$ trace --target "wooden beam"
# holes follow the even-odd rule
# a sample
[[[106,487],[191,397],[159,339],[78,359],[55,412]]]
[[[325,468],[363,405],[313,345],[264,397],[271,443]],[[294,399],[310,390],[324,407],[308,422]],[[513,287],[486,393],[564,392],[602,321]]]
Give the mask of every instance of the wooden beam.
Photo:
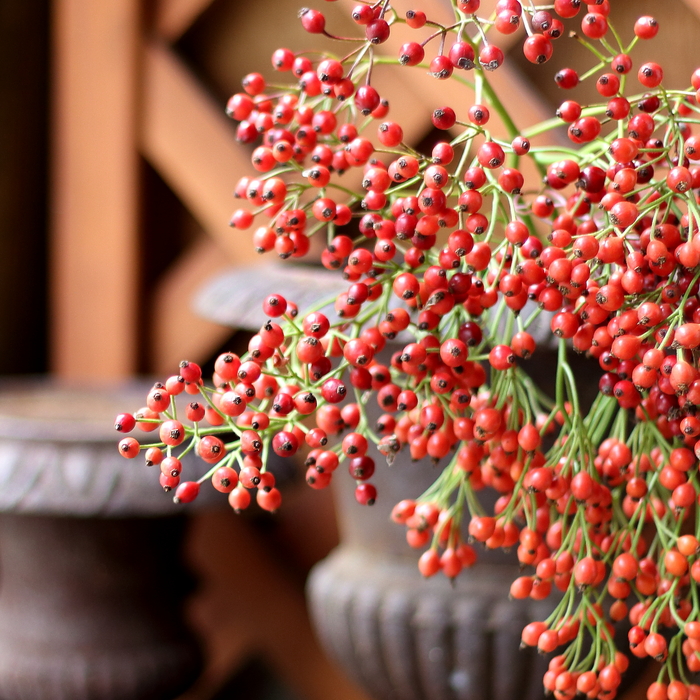
[[[682,0],[690,10],[696,14],[700,19],[700,0]]]
[[[134,0],[54,0],[52,173],[51,294],[51,367],[59,376],[77,379],[114,379],[129,376],[135,369],[137,341],[136,315],[138,230],[138,156],[136,148],[137,43],[140,27],[140,1]]]
[[[208,279],[230,265],[225,253],[210,237],[202,236],[172,265],[160,280],[151,304],[151,336],[149,344],[151,351],[148,365],[158,376],[176,372],[180,360],[187,359],[198,362],[206,361],[212,353],[232,333],[232,329],[203,319],[192,311],[191,302],[196,292]]]
[[[164,45],[154,42],[145,46],[143,109],[140,141],[143,154],[189,210],[202,227],[230,256],[230,261],[240,264],[252,261],[256,256],[252,244],[252,232],[234,231],[228,227],[229,216],[238,205],[232,194],[239,177],[252,171],[248,151],[236,142],[233,125],[224,114],[223,108],[204,89],[178,58]]]
[[[194,22],[211,4],[213,0],[159,0],[156,5],[155,28],[157,34],[168,42],[174,42],[181,37]]]

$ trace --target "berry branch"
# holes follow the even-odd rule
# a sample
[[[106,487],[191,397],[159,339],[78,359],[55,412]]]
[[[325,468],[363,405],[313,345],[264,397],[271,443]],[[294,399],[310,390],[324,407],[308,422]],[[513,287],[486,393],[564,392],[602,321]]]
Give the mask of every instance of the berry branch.
[[[629,661],[614,641],[614,624],[629,621],[629,653],[661,662],[658,680],[647,690],[649,700],[683,700],[700,695],[687,676],[700,670],[700,521],[697,466],[700,455],[700,191],[699,68],[683,90],[667,87],[660,64],[646,61],[635,70],[629,51],[659,33],[658,20],[644,15],[635,22],[629,42],[612,24],[608,0],[600,0],[582,13],[579,0],[555,0],[553,5],[499,0],[492,16],[482,16],[479,0],[453,0],[454,20],[442,25],[417,8],[401,13],[386,0],[357,3],[351,13],[361,37],[338,37],[326,30],[325,14],[307,7],[298,14],[305,29],[352,45],[336,54],[280,48],[272,54],[272,67],[290,82],[269,84],[261,73],[250,73],[226,107],[242,144],[256,144],[250,159],[254,174],[242,178],[234,192],[245,203],[231,216],[234,229],[251,229],[257,251],[295,260],[310,254],[312,236],[322,237],[320,264],[348,281],[346,292],[299,315],[294,302],[272,293],[263,303],[262,325],[243,356],[226,352],[217,359],[211,385],[204,383],[198,365],[183,361],[177,374],[152,387],[141,410],[117,416],[118,431],[158,431],[158,441],[142,444],[130,435],[119,442],[120,454],[160,467],[160,484],[180,502],[193,501],[207,480],[240,512],[255,499],[264,510],[276,511],[283,501],[267,460],[304,453],[307,483],[325,489],[340,466],[347,467],[360,505],[372,505],[378,496],[371,477],[402,450],[442,466],[422,497],[397,503],[391,517],[406,528],[407,543],[423,551],[417,563],[425,577],[442,573],[452,579],[476,561],[478,548],[516,548],[521,571],[511,586],[512,598],[545,599],[556,589],[562,596],[547,620],[531,622],[522,632],[522,643],[553,654],[543,684],[557,698],[614,698]],[[565,67],[553,77],[563,90],[594,79],[599,100],[589,105],[567,98],[550,120],[524,125],[498,95],[489,76],[507,60],[498,38],[522,30],[522,52],[531,63],[544,65],[567,34],[589,51],[595,62],[581,73]],[[443,136],[427,153],[412,148],[373,81],[389,71],[423,71],[446,84],[445,100],[425,115]],[[554,347],[555,397],[547,397],[528,375],[529,368]],[[193,451],[211,467],[200,480],[182,480],[182,457]],[[397,31],[416,34],[391,57],[379,48]],[[590,359],[591,377],[577,377],[570,363],[572,350]],[[472,104],[452,103],[449,80],[473,90]],[[565,133],[570,145],[532,145],[532,139],[552,131]],[[498,493],[494,508],[486,508],[478,494],[487,487]],[[598,370],[598,393],[589,407],[583,396]],[[344,174],[361,168],[360,186]],[[528,163],[541,179],[527,181]]]

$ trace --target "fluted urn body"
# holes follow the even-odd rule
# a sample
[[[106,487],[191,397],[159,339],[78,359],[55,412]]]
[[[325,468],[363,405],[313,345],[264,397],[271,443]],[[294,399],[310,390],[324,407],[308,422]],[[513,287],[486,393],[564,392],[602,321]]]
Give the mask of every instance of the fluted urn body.
[[[547,663],[531,649],[519,650],[522,627],[533,619],[543,619],[552,606],[551,601],[509,601],[508,596],[511,580],[518,575],[518,565],[511,553],[479,551],[479,561],[473,568],[463,571],[453,584],[442,575],[425,580],[416,568],[420,553],[407,545],[404,528],[389,521],[392,506],[404,497],[417,497],[436,478],[436,468],[428,461],[412,463],[402,456],[391,466],[378,464],[374,481],[379,493],[377,504],[368,508],[355,503],[352,486],[339,474],[336,493],[343,544],[313,570],[308,589],[314,623],[326,648],[373,697],[383,700],[525,700],[542,697],[542,677]]]

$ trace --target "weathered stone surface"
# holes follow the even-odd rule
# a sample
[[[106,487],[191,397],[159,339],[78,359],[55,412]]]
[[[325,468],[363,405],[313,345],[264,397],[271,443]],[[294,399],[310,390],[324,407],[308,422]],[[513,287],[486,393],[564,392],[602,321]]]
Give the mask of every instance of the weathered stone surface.
[[[175,697],[192,683],[201,669],[201,650],[183,620],[182,605],[193,583],[179,560],[184,524],[183,509],[159,488],[157,468],[149,470],[141,459],[125,460],[117,451],[119,436],[113,427],[118,412],[137,410],[144,404],[148,383],[118,388],[64,386],[46,379],[0,384],[0,670],[0,696],[5,700],[164,700]],[[220,504],[220,495],[212,488],[197,502],[206,504],[209,495]],[[198,476],[192,463],[186,464],[190,477]]]
[[[48,380],[37,379],[32,381],[3,382],[0,386],[0,512],[82,516],[173,515],[183,512],[184,506],[174,505],[171,495],[163,493],[158,484],[159,470],[146,468],[142,459],[126,460],[116,450],[121,435],[114,430],[114,419],[119,412],[135,411],[144,405],[149,383],[139,383],[118,387],[94,387],[65,385]],[[214,489],[205,487],[191,509],[216,503],[224,507],[225,503]],[[192,456],[186,461],[183,472],[189,480],[198,478],[207,466]],[[152,434],[137,429],[131,434],[144,443],[153,441]]]
[[[355,503],[352,486],[341,478],[335,490],[343,545],[315,568],[307,586],[314,622],[325,647],[376,700],[534,700],[542,697],[542,678],[547,662],[532,650],[519,651],[521,629],[532,619],[545,619],[553,601],[508,601],[509,588],[519,569],[512,553],[488,552],[477,546],[479,561],[473,568],[462,572],[452,585],[442,574],[425,580],[416,568],[420,551],[412,550],[405,541],[405,528],[390,521],[391,507],[402,498],[417,498],[437,476],[439,470],[427,460],[413,462],[402,452],[391,467],[379,458],[373,481],[378,491],[378,502],[370,508]]]
[[[5,700],[161,700],[174,697],[193,682],[201,668],[200,647],[182,621],[182,604],[193,583],[181,566],[178,552],[184,524],[183,518],[129,519],[93,519],[2,514],[0,518],[0,563],[3,575],[0,590],[0,696]]]
[[[314,621],[325,647],[373,697],[391,700],[532,700],[542,697],[542,675],[546,669],[546,661],[532,650],[519,651],[520,633],[530,619],[542,619],[550,608],[550,603],[508,601],[509,574],[502,566],[485,564],[460,575],[453,588],[445,578],[424,580],[410,559],[381,555],[361,548],[341,547],[315,568],[309,583],[309,593]]]

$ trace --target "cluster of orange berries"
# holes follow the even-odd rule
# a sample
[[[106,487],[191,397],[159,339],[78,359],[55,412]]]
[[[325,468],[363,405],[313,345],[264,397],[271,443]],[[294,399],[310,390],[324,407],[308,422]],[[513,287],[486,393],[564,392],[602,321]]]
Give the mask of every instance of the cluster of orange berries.
[[[408,545],[424,549],[418,564],[422,574],[454,577],[475,562],[478,548],[515,548],[522,570],[510,589],[513,598],[545,599],[556,589],[562,596],[549,618],[526,626],[522,642],[548,654],[565,647],[551,662],[543,683],[558,698],[615,698],[627,661],[614,642],[613,623],[630,620],[630,652],[663,662],[658,681],[649,687],[648,700],[683,700],[700,696],[686,674],[700,670],[698,462],[700,455],[700,135],[693,132],[700,113],[700,68],[681,91],[665,87],[661,65],[647,61],[634,70],[631,47],[658,34],[659,22],[648,16],[637,19],[629,45],[611,27],[609,0],[582,5],[578,0],[555,0],[553,7],[499,0],[492,16],[481,16],[480,0],[453,0],[454,23],[442,25],[414,7],[400,14],[387,0],[357,3],[350,15],[364,35],[345,56],[275,50],[272,68],[293,82],[281,87],[252,72],[226,106],[242,144],[251,144],[252,174],[239,181],[234,192],[244,203],[231,217],[234,229],[253,229],[254,247],[285,260],[306,257],[318,238],[317,263],[346,279],[346,291],[300,316],[292,301],[274,293],[263,302],[265,321],[242,356],[226,352],[217,359],[211,387],[193,362],[151,391],[141,412],[119,415],[118,430],[158,430],[159,441],[148,445],[126,436],[118,449],[128,458],[144,452],[148,464],[160,465],[162,485],[184,503],[193,500],[207,479],[240,511],[254,499],[273,512],[282,501],[267,459],[304,454],[307,483],[325,489],[341,464],[348,469],[359,504],[374,504],[377,454],[391,463],[404,446],[413,460],[427,458],[444,466],[424,497],[397,503],[391,518],[405,526]],[[524,28],[523,54],[535,64],[548,61],[555,41],[571,27],[599,62],[583,76],[567,67],[554,76],[563,90],[594,78],[599,101],[586,105],[567,98],[550,121],[524,128],[514,122],[488,80],[506,59],[492,38]],[[405,143],[403,128],[371,81],[376,71],[401,70],[424,69],[437,80],[471,83],[475,102],[465,109],[437,103],[425,115],[442,136],[424,153]],[[555,397],[546,397],[527,375],[528,362],[557,346]],[[591,407],[585,406],[567,357],[570,348],[589,357],[599,392]],[[212,467],[199,481],[181,481],[182,456],[191,450]],[[305,7],[299,17],[308,33],[328,35],[324,13]],[[403,44],[391,59],[383,46],[397,29],[426,34]],[[536,145],[542,133],[565,129],[569,147]],[[494,509],[486,509],[478,494],[487,487],[497,493]],[[184,409],[176,397],[184,392],[195,397]],[[526,162],[541,178],[526,177]]]

